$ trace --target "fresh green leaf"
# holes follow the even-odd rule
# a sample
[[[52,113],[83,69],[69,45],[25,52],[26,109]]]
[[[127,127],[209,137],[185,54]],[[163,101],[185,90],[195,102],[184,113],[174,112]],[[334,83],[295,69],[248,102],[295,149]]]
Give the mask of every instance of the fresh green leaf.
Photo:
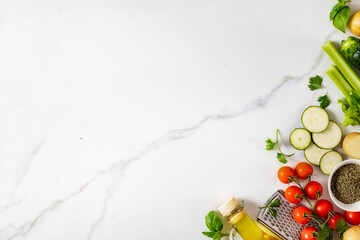
[[[269,209],[269,210],[272,216],[275,218],[277,217],[277,210],[270,208]]]
[[[359,125],[360,123],[360,93],[354,90],[352,90],[349,94],[349,99],[345,99],[345,98],[338,100],[338,103],[342,104],[342,109],[345,114],[344,123],[343,121],[343,126],[347,126],[352,125],[352,126]]]
[[[269,205],[269,207],[280,207],[281,202],[280,201],[279,199],[276,199],[272,201]]]
[[[218,232],[217,231],[213,237],[213,240],[219,240],[225,235],[223,234],[219,231]]]
[[[346,32],[346,28],[347,22],[350,16],[350,7],[346,6],[345,6],[336,14],[333,20],[333,25],[338,29],[344,33]]]
[[[331,227],[327,225],[323,225],[325,226],[322,226],[320,230],[318,230],[317,235],[317,240],[332,240],[332,238],[333,236]]]
[[[328,105],[329,107],[330,102],[329,97],[328,99],[327,92],[324,96],[320,96],[318,99],[318,103],[319,102],[321,107],[325,109]]]
[[[338,1],[340,2],[336,4],[332,9],[330,13],[330,21],[333,21],[336,14],[344,7],[344,2],[342,1]]]
[[[273,142],[269,137],[266,141],[266,150],[269,150],[267,151],[272,150],[275,148],[276,144],[277,143]]]
[[[217,232],[202,232],[204,235],[210,238],[213,238],[216,233]]]
[[[214,211],[212,211],[208,213],[208,214],[205,218],[206,225],[210,231],[214,232],[221,231],[223,227],[223,224],[221,220],[216,214]]]
[[[313,77],[310,77],[309,81],[309,85],[308,86],[311,91],[321,88],[321,85],[323,80],[321,76],[317,75]]]
[[[277,154],[277,158],[281,163],[286,164],[288,162],[283,153],[279,152]]]
[[[347,223],[341,218],[335,223],[335,231],[338,232],[344,232],[349,229],[349,227]]]

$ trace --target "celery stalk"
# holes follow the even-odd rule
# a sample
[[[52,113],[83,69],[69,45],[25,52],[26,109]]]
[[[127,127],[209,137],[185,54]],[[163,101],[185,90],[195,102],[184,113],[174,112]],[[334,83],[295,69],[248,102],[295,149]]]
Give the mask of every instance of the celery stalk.
[[[349,83],[355,90],[360,92],[360,79],[359,77],[347,62],[343,55],[339,52],[333,43],[329,40],[323,46],[324,51],[326,52]]]
[[[351,89],[352,91],[353,89],[349,84],[345,78],[336,66],[332,65],[331,64],[329,68],[326,72],[328,76],[332,79],[337,86],[345,96],[345,97],[349,99]]]

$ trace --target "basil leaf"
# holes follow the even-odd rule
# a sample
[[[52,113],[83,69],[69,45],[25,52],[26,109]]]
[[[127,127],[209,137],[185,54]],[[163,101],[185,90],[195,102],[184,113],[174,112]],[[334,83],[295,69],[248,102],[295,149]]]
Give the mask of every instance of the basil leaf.
[[[340,2],[336,4],[332,9],[330,13],[330,21],[333,21],[337,13],[344,8],[344,3],[342,2]]]
[[[205,218],[206,225],[210,231],[214,232],[221,231],[223,227],[223,224],[221,220],[216,214],[214,211],[212,211],[208,213],[208,214]]]
[[[213,238],[216,233],[217,232],[202,232],[204,235],[210,238]]]
[[[269,206],[270,207],[280,207],[280,200],[278,199],[276,199],[270,203]]]
[[[346,25],[350,15],[350,7],[346,6],[345,6],[336,14],[333,20],[333,25],[338,29],[344,33],[346,32]]]
[[[224,235],[219,231],[218,232],[217,231],[213,237],[213,240],[220,240]]]
[[[277,210],[276,210],[269,208],[269,210],[271,214],[275,219],[277,215]]]

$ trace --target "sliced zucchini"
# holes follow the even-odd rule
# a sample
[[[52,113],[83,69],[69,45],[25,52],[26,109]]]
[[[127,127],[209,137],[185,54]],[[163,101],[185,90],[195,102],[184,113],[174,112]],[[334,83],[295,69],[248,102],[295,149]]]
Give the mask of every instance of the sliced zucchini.
[[[336,165],[343,161],[343,159],[341,155],[338,152],[334,151],[330,151],[323,155],[320,161],[320,168],[323,173],[327,175],[330,175],[331,171],[335,168]]]
[[[337,146],[340,142],[342,137],[342,133],[341,129],[338,125],[338,124],[333,121],[330,121],[329,124],[328,128],[324,131],[320,133],[313,133],[312,135],[313,141],[318,147],[326,149],[331,149]]]
[[[296,128],[298,129],[293,130],[291,134],[290,135],[290,142],[291,144],[295,149],[302,150],[306,149],[310,144],[311,142],[311,136],[309,132],[305,129],[301,128]]]
[[[332,150],[330,149],[322,149],[317,146],[313,143],[311,143],[304,151],[304,155],[308,162],[314,165],[319,166],[320,162],[321,159],[324,154]]]
[[[327,112],[322,108],[317,106],[311,106],[304,110],[304,111],[301,118],[302,123],[305,129],[306,129],[310,132],[317,133],[324,131],[328,126],[329,122],[329,116]]]

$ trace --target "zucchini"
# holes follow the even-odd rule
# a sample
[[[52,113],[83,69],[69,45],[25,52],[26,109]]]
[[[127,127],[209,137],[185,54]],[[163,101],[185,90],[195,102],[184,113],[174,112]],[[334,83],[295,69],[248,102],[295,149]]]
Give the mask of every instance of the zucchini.
[[[311,142],[311,136],[309,132],[305,129],[301,128],[296,128],[295,131],[294,129],[290,135],[290,142],[291,144],[295,149],[302,150],[306,149],[310,144]]]
[[[329,124],[328,128],[324,131],[320,133],[313,133],[312,136],[313,141],[318,147],[326,149],[330,149],[334,148],[340,143],[342,136],[342,132],[338,124],[333,121],[330,121]]]
[[[301,119],[303,125],[305,129],[306,129],[310,132],[314,133],[318,133],[323,131],[328,127],[329,121],[329,116],[327,112],[322,108],[317,106],[311,106],[307,108],[306,108],[303,113]]]
[[[313,143],[311,143],[304,151],[304,155],[308,162],[314,165],[319,166],[320,162],[321,159],[324,154],[332,150],[330,149],[322,149],[317,146]]]
[[[336,166],[338,164],[343,161],[341,154],[335,151],[330,151],[323,155],[320,161],[320,168],[323,173],[327,175],[329,175]]]

